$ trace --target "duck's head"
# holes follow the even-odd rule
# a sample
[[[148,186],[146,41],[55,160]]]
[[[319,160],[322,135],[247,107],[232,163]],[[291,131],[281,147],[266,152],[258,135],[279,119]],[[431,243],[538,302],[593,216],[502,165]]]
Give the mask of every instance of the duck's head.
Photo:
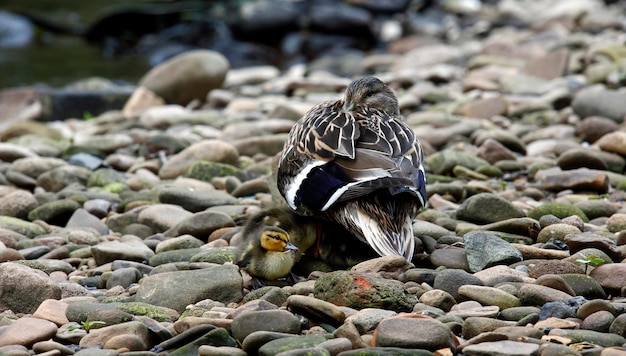
[[[267,226],[261,234],[260,239],[260,243],[262,248],[268,251],[275,252],[280,252],[293,251],[294,253],[298,251],[298,248],[289,241],[289,234],[284,230],[280,228],[272,226]]]
[[[394,113],[399,116],[399,107],[397,98],[391,89],[383,82],[377,78],[373,77],[366,77],[354,81],[349,85],[345,92],[343,110],[348,113],[353,110],[358,106],[367,107],[389,113]]]

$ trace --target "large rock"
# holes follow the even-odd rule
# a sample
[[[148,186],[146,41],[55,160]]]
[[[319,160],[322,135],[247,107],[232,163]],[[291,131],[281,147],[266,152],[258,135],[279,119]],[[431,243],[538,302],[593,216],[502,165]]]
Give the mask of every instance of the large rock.
[[[0,303],[16,313],[34,313],[42,302],[48,299],[60,299],[62,294],[61,289],[57,284],[44,273],[16,263],[4,263],[0,265]]]
[[[140,81],[139,85],[147,88],[163,98],[169,103],[184,105],[195,99],[203,101],[211,90],[221,87],[223,83],[230,66],[228,60],[219,53],[206,50],[197,50],[184,53],[174,57],[150,70]]]
[[[459,207],[457,211],[457,218],[476,223],[491,223],[513,218],[519,218],[527,216],[522,210],[516,207],[510,202],[502,198],[495,194],[489,193],[479,193],[465,200]]]
[[[205,140],[192,145],[170,158],[161,168],[158,175],[163,179],[172,179],[185,174],[194,162],[202,161],[217,162],[225,163],[234,165],[238,164],[239,154],[236,148],[230,143],[219,140]]]
[[[368,308],[378,308],[391,310],[400,312],[403,311],[407,312],[412,311],[413,307],[417,302],[417,298],[406,291],[401,283],[397,281],[385,279],[372,274],[365,274],[353,272],[341,271],[337,271],[323,275],[315,282],[314,293],[315,297],[332,303],[338,305],[346,306],[357,309]]]
[[[203,269],[183,271],[166,272],[144,277],[136,295],[136,301],[167,307],[176,310],[181,313],[185,310],[186,306],[205,299],[209,299],[222,302],[226,304],[232,302],[239,302],[243,299],[242,290],[243,281],[236,265],[214,265]]]

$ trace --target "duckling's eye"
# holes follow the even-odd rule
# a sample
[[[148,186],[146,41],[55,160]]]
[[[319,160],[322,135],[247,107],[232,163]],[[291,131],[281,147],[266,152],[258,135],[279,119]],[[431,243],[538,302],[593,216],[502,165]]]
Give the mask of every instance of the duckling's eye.
[[[280,236],[278,235],[270,235],[270,237],[276,240],[281,240]]]

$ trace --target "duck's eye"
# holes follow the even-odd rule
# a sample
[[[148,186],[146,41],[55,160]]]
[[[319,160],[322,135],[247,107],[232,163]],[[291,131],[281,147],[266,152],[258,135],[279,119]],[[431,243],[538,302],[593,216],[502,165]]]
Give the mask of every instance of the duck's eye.
[[[280,236],[278,235],[270,235],[270,237],[276,240],[281,240]]]

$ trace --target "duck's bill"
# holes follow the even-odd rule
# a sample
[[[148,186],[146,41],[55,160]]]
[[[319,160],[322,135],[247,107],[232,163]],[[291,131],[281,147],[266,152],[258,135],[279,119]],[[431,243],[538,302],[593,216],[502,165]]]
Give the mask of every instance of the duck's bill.
[[[299,249],[299,248],[290,242],[288,242],[285,247],[284,249],[285,251],[289,250],[294,251],[298,251]]]

